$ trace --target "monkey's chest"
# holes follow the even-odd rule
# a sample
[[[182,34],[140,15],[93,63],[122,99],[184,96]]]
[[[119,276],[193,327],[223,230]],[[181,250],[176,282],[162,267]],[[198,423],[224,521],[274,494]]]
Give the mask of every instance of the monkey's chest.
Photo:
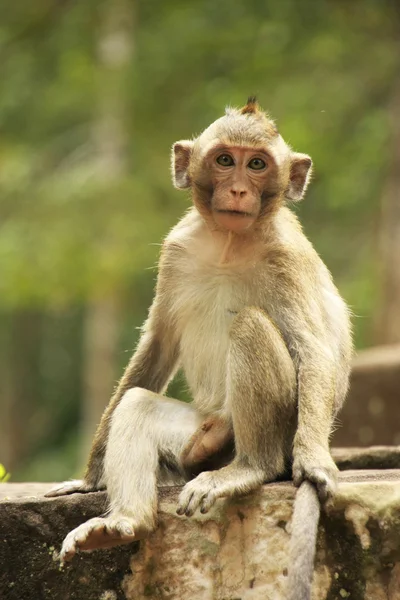
[[[247,304],[239,286],[233,281],[227,280],[206,282],[202,286],[197,282],[195,291],[190,292],[189,285],[181,298],[182,308],[179,321],[181,332],[180,355],[186,378],[191,389],[195,405],[204,413],[210,413],[222,409],[226,396],[229,345],[229,334],[232,322],[236,314]]]

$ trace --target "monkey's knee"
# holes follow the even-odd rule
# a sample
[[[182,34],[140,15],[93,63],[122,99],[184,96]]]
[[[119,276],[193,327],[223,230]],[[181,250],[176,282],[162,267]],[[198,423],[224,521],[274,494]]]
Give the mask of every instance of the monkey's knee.
[[[231,326],[230,335],[231,358],[238,366],[251,368],[254,383],[256,383],[259,376],[264,379],[264,385],[272,378],[279,380],[281,385],[286,389],[294,392],[296,385],[296,371],[291,357],[281,334],[277,327],[265,312],[255,307],[246,307],[237,314]]]
[[[144,400],[153,399],[158,396],[151,391],[144,388],[138,387],[133,387],[128,390],[123,396],[121,400],[121,403],[125,401],[131,403],[139,402]]]
[[[143,415],[147,414],[153,410],[156,395],[150,391],[143,388],[136,387],[130,389],[124,394],[115,410],[112,418],[112,422],[118,419],[119,420],[130,419],[124,422],[126,423],[131,423],[134,415],[139,414]]]

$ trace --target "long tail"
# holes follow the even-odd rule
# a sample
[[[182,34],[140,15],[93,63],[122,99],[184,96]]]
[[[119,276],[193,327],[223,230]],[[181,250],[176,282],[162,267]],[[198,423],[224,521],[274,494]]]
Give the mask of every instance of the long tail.
[[[294,510],[292,520],[292,530],[290,546],[288,584],[288,591],[287,600],[310,600],[316,547],[316,543],[320,513],[320,502],[315,488],[309,481],[304,481],[297,492],[294,505]]]

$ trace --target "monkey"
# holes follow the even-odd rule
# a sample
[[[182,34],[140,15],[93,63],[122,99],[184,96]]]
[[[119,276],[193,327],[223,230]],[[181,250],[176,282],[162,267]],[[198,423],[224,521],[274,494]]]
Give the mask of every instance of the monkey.
[[[352,348],[350,314],[327,268],[305,235],[289,203],[302,200],[310,181],[313,160],[306,154],[295,152],[284,140],[274,122],[253,96],[242,109],[230,108],[195,139],[175,142],[172,152],[172,174],[174,186],[191,192],[192,206],[165,239],[161,250],[155,295],[137,347],[102,418],[93,443],[84,479],[65,483],[51,492],[49,496],[108,489],[109,513],[82,524],[66,536],[60,554],[62,561],[70,560],[76,552],[109,547],[141,539],[157,526],[157,485],[162,485],[167,475],[182,485],[176,513],[190,517],[198,510],[206,514],[219,498],[249,493],[265,483],[290,475],[298,489],[295,502],[291,552],[296,571],[289,570],[289,596],[292,600],[309,599],[320,505],[335,495],[338,470],[330,454],[329,442],[333,421],[347,394]],[[183,368],[193,399],[189,404],[164,396],[165,390],[179,367]],[[229,453],[210,468],[203,466],[231,444]]]

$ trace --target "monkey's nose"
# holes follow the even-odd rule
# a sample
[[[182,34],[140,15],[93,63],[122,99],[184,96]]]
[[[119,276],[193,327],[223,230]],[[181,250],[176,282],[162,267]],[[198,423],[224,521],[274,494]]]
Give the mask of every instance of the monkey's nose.
[[[232,196],[236,199],[239,198],[243,198],[246,196],[247,192],[248,191],[244,188],[236,187],[232,187],[230,191]]]

